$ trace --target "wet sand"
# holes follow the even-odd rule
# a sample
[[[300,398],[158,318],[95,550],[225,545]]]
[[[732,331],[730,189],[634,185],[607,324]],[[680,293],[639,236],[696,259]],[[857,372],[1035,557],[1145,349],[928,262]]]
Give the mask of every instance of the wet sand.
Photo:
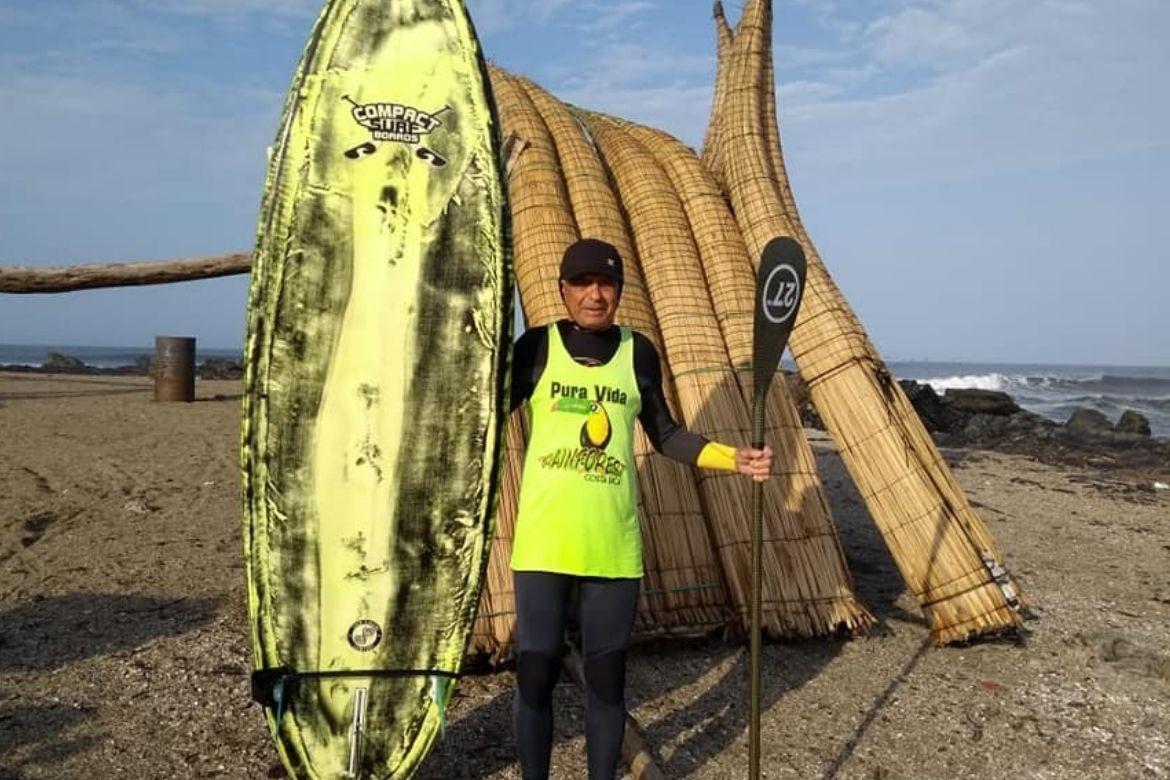
[[[249,648],[239,527],[237,459],[239,383],[200,381],[196,404],[154,404],[147,378],[0,374],[0,780],[43,778],[283,777],[258,707],[248,700]],[[927,646],[927,630],[829,442],[815,433],[818,458],[860,597],[881,622],[869,637],[767,645],[764,652],[764,777],[885,780],[900,778],[1170,778],[1170,491],[1152,489],[1151,475],[1041,464],[1027,457],[965,450],[944,451],[996,536],[1036,613],[1024,638],[941,650]],[[629,701],[667,778],[732,778],[747,774],[746,652],[742,646],[714,639],[639,644],[630,654]],[[508,669],[466,677],[453,703],[447,733],[420,775],[425,778],[517,778],[509,718],[513,676]],[[567,680],[557,687],[558,718],[554,778],[584,778],[581,696]],[[1170,463],[1159,480],[1170,485]]]

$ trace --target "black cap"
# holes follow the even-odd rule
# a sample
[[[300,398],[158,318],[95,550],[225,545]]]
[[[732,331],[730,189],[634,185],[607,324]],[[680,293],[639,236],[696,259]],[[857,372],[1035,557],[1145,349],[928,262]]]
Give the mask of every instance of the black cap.
[[[598,239],[586,238],[578,241],[568,247],[563,256],[560,269],[560,280],[570,280],[588,274],[598,274],[610,278],[619,288],[624,280],[622,259],[614,246]]]

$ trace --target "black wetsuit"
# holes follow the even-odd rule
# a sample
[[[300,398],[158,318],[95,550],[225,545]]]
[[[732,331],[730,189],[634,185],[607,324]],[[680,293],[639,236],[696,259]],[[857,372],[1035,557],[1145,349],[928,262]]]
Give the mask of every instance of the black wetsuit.
[[[514,722],[523,780],[543,780],[548,777],[553,731],[552,693],[559,675],[565,628],[574,587],[579,595],[584,673],[587,687],[586,736],[590,780],[614,780],[620,755],[626,715],[624,695],[625,653],[632,632],[640,580],[582,577],[555,573],[522,571],[514,573],[517,620],[517,694],[514,705]],[[656,348],[638,332],[633,333],[635,375],[643,404],[638,419],[657,452],[693,466],[708,440],[681,427],[672,417],[663,394],[661,366]],[[548,329],[541,327],[527,330],[514,347],[511,406],[514,410],[531,396],[548,361]],[[602,365],[614,357],[620,344],[620,329],[615,326],[603,332],[584,331],[565,319],[556,324],[566,349],[573,358],[586,365]]]

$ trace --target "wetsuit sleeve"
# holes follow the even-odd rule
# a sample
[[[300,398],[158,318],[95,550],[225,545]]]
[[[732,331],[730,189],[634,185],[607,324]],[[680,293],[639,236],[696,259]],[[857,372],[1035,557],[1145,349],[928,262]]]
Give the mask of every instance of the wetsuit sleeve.
[[[634,344],[634,367],[642,402],[639,418],[643,428],[655,449],[667,457],[691,465],[698,465],[700,453],[709,442],[703,437],[685,429],[673,419],[663,394],[661,365],[656,348],[647,338],[636,332],[633,334]]]
[[[674,420],[667,405],[662,388],[661,363],[656,349],[650,341],[636,331],[633,335],[635,371],[642,400],[642,409],[639,418],[652,444],[658,452],[675,460],[698,467],[730,471],[736,471],[735,448],[729,445],[709,441],[705,437],[687,430]]]
[[[547,363],[548,347],[548,330],[544,327],[528,328],[514,345],[513,354],[510,399],[510,411],[513,411],[531,397]]]

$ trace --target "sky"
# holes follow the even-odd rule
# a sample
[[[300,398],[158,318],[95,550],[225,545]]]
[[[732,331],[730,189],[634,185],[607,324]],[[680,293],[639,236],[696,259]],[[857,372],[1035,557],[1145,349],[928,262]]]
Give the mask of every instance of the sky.
[[[886,359],[1170,366],[1170,218],[1170,45],[1170,2],[1152,0],[774,0],[777,85],[784,151],[801,214],[828,267]],[[315,0],[2,0],[0,15],[0,265],[54,265],[177,258],[250,249],[254,235],[265,163],[285,91],[319,5]],[[488,58],[536,80],[567,101],[652,124],[698,147],[707,122],[715,70],[714,28],[708,0],[467,0]],[[0,343],[150,347],[155,335],[195,335],[203,347],[236,348],[243,342],[246,277],[172,285],[36,296],[0,296]],[[742,3],[726,3],[733,24]]]

